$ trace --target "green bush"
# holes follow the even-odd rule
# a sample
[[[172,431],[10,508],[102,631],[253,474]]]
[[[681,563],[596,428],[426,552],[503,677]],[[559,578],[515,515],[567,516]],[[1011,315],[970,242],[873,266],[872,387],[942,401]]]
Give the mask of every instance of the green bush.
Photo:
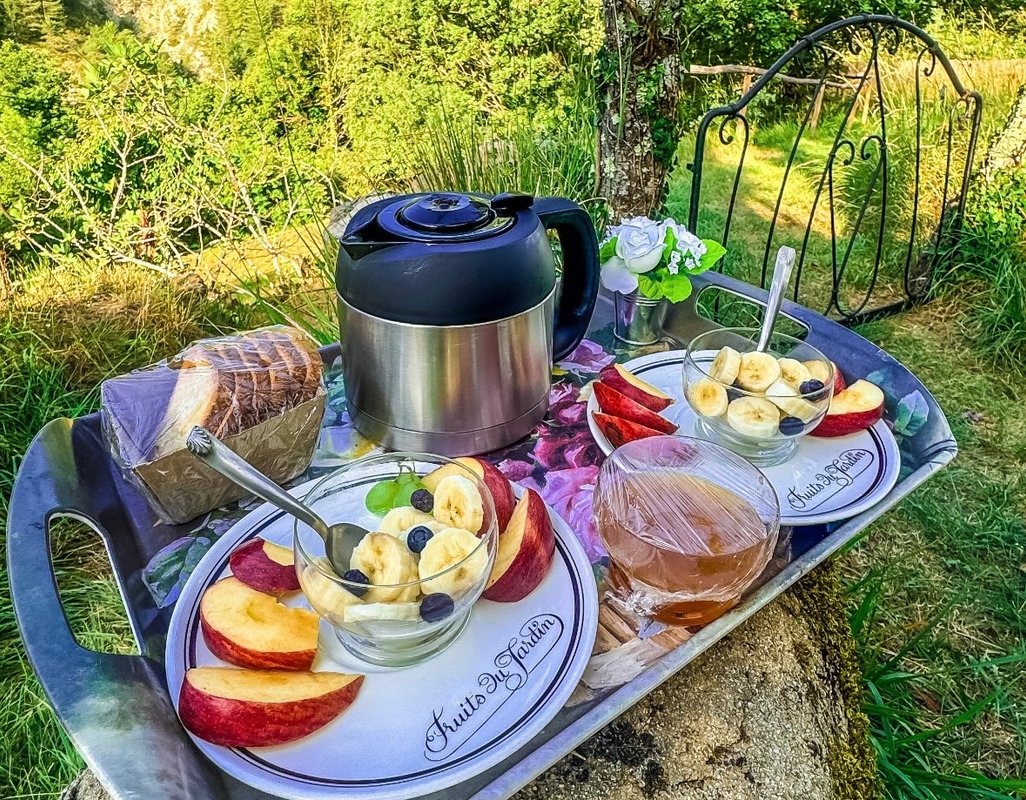
[[[1005,360],[1020,373],[1026,373],[1026,270],[1023,266],[1026,262],[1026,172],[1021,167],[1011,166],[994,172],[975,186],[968,197],[957,267],[948,280],[948,291],[963,290],[967,278],[977,278],[982,284],[982,302],[976,312],[976,322],[981,340],[994,351],[997,358]]]

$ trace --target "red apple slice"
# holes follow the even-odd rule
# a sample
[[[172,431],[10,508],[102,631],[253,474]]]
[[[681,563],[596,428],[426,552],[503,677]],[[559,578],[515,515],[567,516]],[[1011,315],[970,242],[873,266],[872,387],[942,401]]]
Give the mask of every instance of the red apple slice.
[[[835,362],[831,362],[834,369],[834,395],[840,394],[842,392],[847,388],[847,385],[843,374],[838,366]]]
[[[629,398],[655,412],[663,410],[674,402],[672,398],[650,384],[640,379],[618,364],[614,364],[603,368],[599,374],[600,382],[604,383]]]
[[[833,437],[846,435],[870,427],[882,418],[884,409],[884,394],[876,385],[864,380],[858,380],[841,392],[833,396],[827,413],[810,434],[819,437]]]
[[[614,448],[619,447],[628,442],[653,436],[665,435],[662,432],[619,417],[598,413],[592,414],[600,430]]]
[[[640,404],[602,382],[598,382],[593,387],[597,401],[602,411],[610,415],[619,417],[665,434],[671,434],[677,431],[677,426],[662,416]]]
[[[516,504],[516,499],[510,482],[495,466],[478,458],[470,457],[461,457],[453,460],[458,464],[474,473],[485,485],[492,497],[495,508],[498,526],[501,532],[508,524]],[[433,493],[442,479],[450,475],[465,475],[464,471],[452,464],[447,464],[433,471],[422,478],[423,485]]]
[[[234,576],[249,587],[271,595],[278,596],[290,591],[297,591],[300,586],[294,563],[294,557],[291,549],[257,538],[244,544],[231,554],[229,563]]]
[[[219,658],[237,666],[261,669],[305,670],[310,668],[316,654],[319,622],[318,614],[306,609],[285,607],[274,597],[249,587],[233,576],[219,581],[205,591],[200,604],[201,629],[210,651]]]
[[[825,385],[827,384],[830,376],[830,371],[827,367],[827,363],[822,360],[817,359],[804,361],[803,364],[807,368],[814,379],[818,380]],[[840,394],[846,387],[846,382],[841,372],[836,363],[831,361],[830,363],[833,367],[834,385],[834,395]]]
[[[554,555],[555,537],[547,509],[541,497],[533,490],[527,489],[515,509],[509,524],[500,536],[493,569],[482,596],[486,599],[501,602],[516,602],[530,594],[542,581],[548,573]]]
[[[229,747],[252,747],[281,745],[309,735],[340,715],[353,703],[362,685],[364,676],[329,672],[282,672],[270,670],[248,670],[209,666],[191,669],[186,673],[179,699],[179,713],[184,726],[198,737],[212,743]]]

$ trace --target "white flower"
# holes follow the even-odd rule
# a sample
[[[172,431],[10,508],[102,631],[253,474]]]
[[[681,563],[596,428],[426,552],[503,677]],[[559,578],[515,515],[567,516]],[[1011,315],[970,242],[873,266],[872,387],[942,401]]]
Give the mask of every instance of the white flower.
[[[663,224],[643,217],[625,220],[616,230],[616,255],[622,259],[630,271],[636,273],[645,273],[655,268],[661,260],[665,244],[665,228]]]
[[[667,267],[668,271],[673,275],[678,274],[680,261],[682,257],[680,251],[675,249],[670,255]]]
[[[637,275],[651,271],[659,265],[663,257],[666,230],[665,223],[660,223],[645,217],[622,219],[620,226],[610,226],[606,240],[615,238],[615,254],[602,265],[602,283],[609,290],[624,293],[635,291],[638,285]]]
[[[625,262],[619,256],[613,256],[602,265],[601,272],[601,282],[606,289],[623,294],[631,293],[638,288],[638,280],[637,275],[628,269]]]
[[[698,269],[702,256],[706,254],[707,248],[703,241],[687,230],[685,226],[678,224],[671,220],[667,220],[666,225],[673,230],[677,240],[676,252],[680,254],[681,260],[685,270],[690,272]]]

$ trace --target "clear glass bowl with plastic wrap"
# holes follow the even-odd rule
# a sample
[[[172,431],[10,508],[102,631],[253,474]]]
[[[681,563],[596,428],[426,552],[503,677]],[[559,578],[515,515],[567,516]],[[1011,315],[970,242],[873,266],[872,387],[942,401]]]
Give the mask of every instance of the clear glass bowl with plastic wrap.
[[[783,463],[795,453],[799,439],[817,426],[829,409],[835,383],[834,364],[817,349],[797,338],[780,333],[773,333],[766,352],[756,353],[759,329],[727,328],[710,331],[695,337],[688,345],[683,371],[684,394],[696,417],[694,430],[699,436],[716,441],[761,466]]]
[[[679,436],[658,436],[630,442],[616,449],[603,464],[596,488],[594,505],[597,528],[610,557],[610,585],[632,612],[672,624],[705,625],[735,605],[766,567],[776,546],[779,529],[779,505],[774,489],[758,468],[729,450],[703,439]]]
[[[385,666],[401,666],[416,663],[437,654],[456,639],[468,623],[474,604],[484,589],[495,558],[498,534],[493,498],[483,481],[467,468],[445,457],[416,453],[392,453],[353,461],[314,484],[304,499],[327,523],[352,522],[369,532],[353,550],[349,570],[339,576],[327,559],[323,539],[311,528],[298,520],[295,525],[295,563],[302,590],[314,610],[333,627],[339,640],[350,653],[370,663]],[[428,512],[413,507],[422,497],[411,499],[411,492],[427,487],[419,481],[431,473],[444,476],[445,484],[430,479],[433,508]],[[398,480],[405,497],[383,498],[378,487]],[[382,512],[382,504],[396,506]]]

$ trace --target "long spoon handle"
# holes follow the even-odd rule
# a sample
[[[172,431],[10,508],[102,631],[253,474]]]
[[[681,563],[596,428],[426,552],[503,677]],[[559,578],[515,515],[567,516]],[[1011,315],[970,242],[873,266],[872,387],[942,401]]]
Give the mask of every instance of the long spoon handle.
[[[782,246],[778,251],[772,276],[770,289],[757,348],[761,352],[767,350],[784,294],[789,283],[790,278],[796,259],[796,252],[792,247]]]
[[[186,445],[188,450],[209,466],[253,494],[283,510],[304,522],[327,540],[329,527],[319,516],[234,452],[203,427],[195,425],[187,438]]]

